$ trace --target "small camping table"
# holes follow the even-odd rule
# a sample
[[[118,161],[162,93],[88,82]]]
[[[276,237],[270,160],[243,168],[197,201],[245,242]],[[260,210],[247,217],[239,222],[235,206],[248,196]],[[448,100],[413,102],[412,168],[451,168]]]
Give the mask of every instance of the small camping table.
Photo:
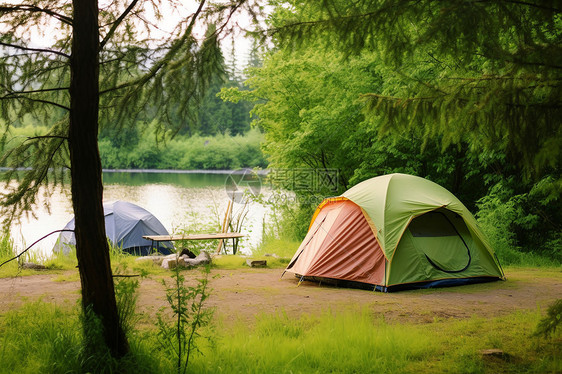
[[[151,247],[154,248],[154,242],[158,243],[157,244],[157,251],[159,248],[159,243],[165,241],[190,240],[202,240],[225,239],[230,239],[244,237],[245,235],[240,233],[232,232],[230,233],[221,233],[199,234],[173,235],[151,235],[143,236],[144,239],[152,241]]]

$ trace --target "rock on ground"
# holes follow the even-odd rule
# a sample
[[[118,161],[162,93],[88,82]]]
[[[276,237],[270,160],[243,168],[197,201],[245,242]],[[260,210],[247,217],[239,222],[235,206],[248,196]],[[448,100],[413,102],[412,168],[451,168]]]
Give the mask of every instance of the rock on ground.
[[[189,258],[189,255],[184,255],[178,256],[174,254],[164,257],[163,261],[161,266],[166,269],[172,269],[177,266],[186,267],[192,267],[210,263],[211,259],[210,255],[206,252],[202,252],[194,258]]]

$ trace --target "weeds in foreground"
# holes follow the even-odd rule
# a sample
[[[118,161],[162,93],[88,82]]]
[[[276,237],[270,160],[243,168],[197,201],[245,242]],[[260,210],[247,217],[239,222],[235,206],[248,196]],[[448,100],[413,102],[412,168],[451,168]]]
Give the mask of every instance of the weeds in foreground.
[[[119,321],[125,333],[128,334],[132,332],[139,319],[136,311],[136,307],[138,299],[138,295],[137,291],[140,285],[140,283],[137,277],[120,277],[122,271],[126,271],[126,266],[122,269],[118,268],[114,273],[114,278],[115,296],[119,317]],[[142,274],[141,277],[143,277],[147,274]]]
[[[0,236],[0,260],[4,261],[14,256],[13,243],[13,241],[10,236],[9,233],[5,233]]]
[[[204,277],[198,279],[196,286],[187,286],[179,266],[175,266],[172,274],[173,282],[169,286],[163,279],[162,284],[166,287],[166,296],[171,312],[171,318],[163,307],[158,314],[158,339],[162,349],[176,358],[176,369],[178,374],[186,372],[190,362],[190,358],[193,352],[198,351],[197,340],[200,336],[199,329],[209,324],[213,311],[204,308],[204,304],[209,295],[207,288],[210,270],[209,265],[204,268]]]
[[[559,299],[547,308],[547,314],[538,324],[534,334],[536,336],[541,336],[547,338],[554,335],[557,329],[562,322],[562,299]]]

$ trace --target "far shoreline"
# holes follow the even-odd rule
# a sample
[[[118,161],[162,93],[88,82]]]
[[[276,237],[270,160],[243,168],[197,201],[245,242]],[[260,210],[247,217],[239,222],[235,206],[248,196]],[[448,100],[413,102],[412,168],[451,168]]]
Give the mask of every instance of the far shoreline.
[[[208,169],[210,170],[202,169],[185,170],[175,169],[102,169],[102,173],[154,173],[177,174],[212,174],[223,175],[236,174],[255,173],[259,175],[266,175],[269,173],[269,169],[259,169],[255,170],[251,168],[243,168],[232,170],[224,169],[220,170]],[[6,172],[14,169],[6,167],[0,167],[0,172]],[[31,168],[16,168],[17,171],[22,171],[31,170]]]
[[[229,170],[212,170],[198,169],[190,170],[168,169],[102,169],[102,172],[107,173],[163,173],[188,174],[221,174],[223,175],[234,174],[255,173],[260,175],[264,175],[268,174],[269,170],[267,169],[254,170],[250,168],[241,168],[243,169]]]

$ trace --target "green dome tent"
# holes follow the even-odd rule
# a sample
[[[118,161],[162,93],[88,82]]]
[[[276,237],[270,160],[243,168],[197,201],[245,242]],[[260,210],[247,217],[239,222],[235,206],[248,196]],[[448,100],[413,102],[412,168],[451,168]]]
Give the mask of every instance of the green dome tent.
[[[293,273],[302,279],[321,280],[330,280],[344,283],[349,282],[383,291],[389,291],[407,288],[423,288],[480,282],[503,279],[504,275],[497,257],[469,211],[455,196],[444,188],[424,178],[402,174],[390,174],[369,179],[354,186],[339,197],[325,199],[318,207],[313,217],[307,234],[285,271]]]

